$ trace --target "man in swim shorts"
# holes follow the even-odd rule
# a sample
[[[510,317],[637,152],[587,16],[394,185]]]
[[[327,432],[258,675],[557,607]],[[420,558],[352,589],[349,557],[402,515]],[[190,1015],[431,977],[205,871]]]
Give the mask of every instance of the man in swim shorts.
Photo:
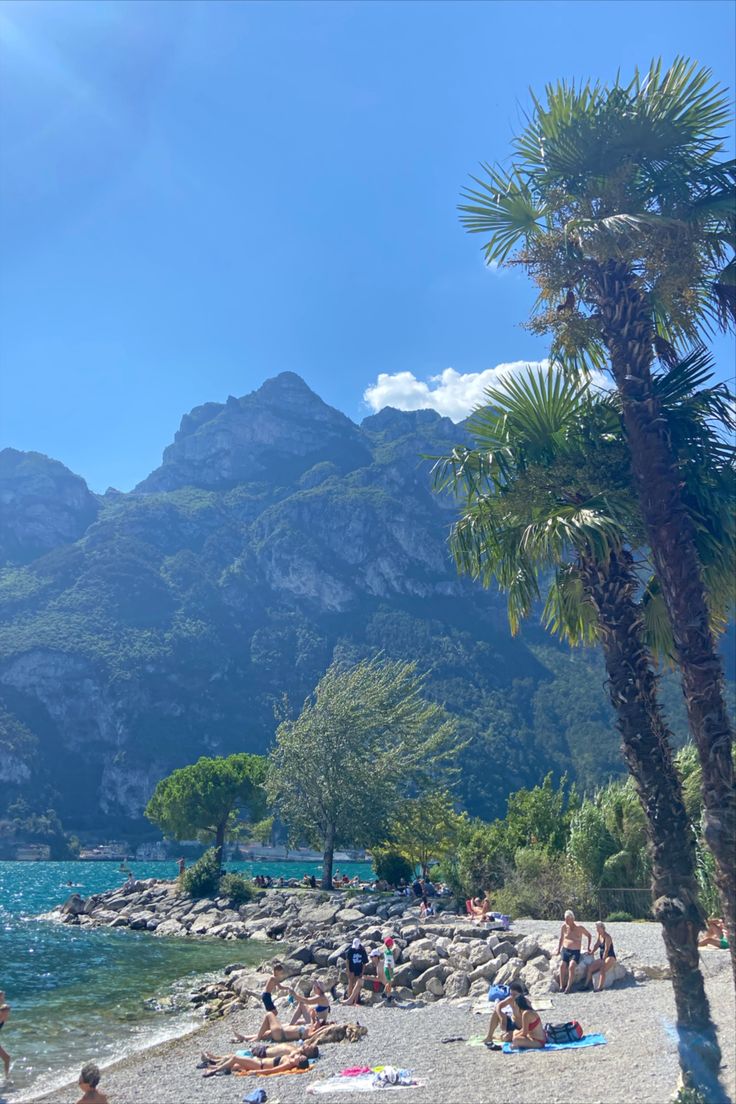
[[[591,933],[576,921],[573,910],[567,910],[564,915],[564,921],[561,928],[557,951],[561,956],[559,979],[560,990],[569,993],[575,981],[576,966],[580,961],[583,936],[587,939],[587,951],[591,950],[592,938]]]

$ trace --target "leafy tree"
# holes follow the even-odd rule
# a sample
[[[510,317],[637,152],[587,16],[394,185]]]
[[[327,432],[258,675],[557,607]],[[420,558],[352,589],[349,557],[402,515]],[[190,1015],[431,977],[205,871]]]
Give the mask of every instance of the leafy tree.
[[[475,450],[460,449],[440,464],[439,473],[463,494],[463,513],[450,538],[459,568],[478,576],[486,585],[495,578],[508,595],[509,620],[514,631],[540,597],[539,577],[553,574],[544,613],[546,624],[572,643],[601,643],[609,681],[609,692],[623,739],[624,754],[646,812],[654,851],[654,893],[672,970],[683,1042],[682,1062],[688,1077],[699,1062],[692,1047],[702,1050],[711,1077],[717,1079],[717,1044],[698,963],[697,935],[702,923],[695,872],[695,854],[677,773],[672,760],[669,735],[659,705],[646,632],[662,646],[667,635],[655,615],[656,580],[648,579],[649,620],[638,598],[643,581],[637,573],[634,555],[644,542],[616,405],[591,395],[588,385],[550,370],[515,379],[488,393],[489,406],[478,412],[470,425],[478,443]],[[679,366],[661,386],[663,393],[681,392],[692,401],[694,368]],[[716,480],[720,470],[712,461],[719,451],[715,446],[703,457],[692,458],[705,483]],[[708,439],[708,422],[699,421],[693,399],[690,411],[677,407],[677,416]],[[723,559],[714,554],[713,571],[719,598],[725,569]],[[701,504],[700,516],[708,516],[707,505]]]
[[[373,864],[378,879],[386,881],[389,886],[397,886],[403,880],[408,883],[413,877],[415,871],[411,862],[402,854],[387,845],[372,848]]]
[[[419,791],[447,770],[458,748],[453,746],[456,723],[441,707],[422,698],[424,680],[416,672],[413,664],[373,658],[343,670],[335,663],[327,671],[295,720],[285,718],[278,727],[275,746],[271,754],[267,786],[268,796],[289,829],[291,837],[320,843],[324,852],[323,887],[331,887],[334,848],[344,845],[371,846],[384,840],[389,822],[413,790]]]
[[[238,816],[247,813],[249,819],[256,820],[262,817],[265,810],[263,785],[266,772],[266,761],[262,756],[240,753],[228,757],[208,758],[203,756],[195,763],[176,770],[158,783],[144,814],[168,836],[180,840],[195,837],[205,840],[214,839],[214,857],[218,870],[222,862],[222,852],[227,832],[236,829]]]
[[[568,793],[565,776],[556,789],[553,785],[552,773],[548,773],[541,785],[528,790],[522,789],[509,796],[504,828],[504,846],[506,851],[514,852],[517,848],[531,846],[541,848],[550,853],[561,853],[565,848],[571,809],[577,808],[578,800],[575,791]]]
[[[703,770],[704,834],[715,856],[729,930],[736,930],[736,791],[731,751],[734,737],[727,712],[722,669],[713,634],[702,561],[698,550],[699,522],[688,509],[678,465],[652,372],[655,358],[672,365],[684,346],[708,334],[714,325],[733,328],[736,321],[736,160],[723,160],[723,136],[732,116],[728,99],[708,70],[680,57],[666,70],[658,60],[628,83],[547,86],[545,101],[535,98],[527,125],[515,141],[515,158],[507,168],[488,167],[461,209],[467,230],[489,235],[484,251],[488,262],[522,264],[535,279],[540,291],[533,330],[553,334],[552,356],[565,365],[610,367],[620,395],[634,481],[661,594],[671,623],[691,730]],[[732,962],[736,975],[736,947],[731,946]]]
[[[462,818],[456,813],[451,795],[446,791],[432,791],[420,797],[411,799],[402,803],[399,813],[391,822],[389,833],[390,846],[406,858],[414,871],[418,866],[425,878],[429,876],[429,867],[432,860],[439,861],[454,851]]]

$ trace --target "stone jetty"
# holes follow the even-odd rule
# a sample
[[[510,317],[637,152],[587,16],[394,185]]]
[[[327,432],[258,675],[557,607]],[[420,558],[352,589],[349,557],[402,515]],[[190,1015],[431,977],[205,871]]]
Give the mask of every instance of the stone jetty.
[[[283,963],[289,986],[307,994],[315,977],[328,988],[344,982],[345,953],[357,935],[368,952],[392,935],[396,960],[395,995],[397,1002],[482,1001],[491,985],[521,980],[533,997],[557,991],[556,939],[520,935],[493,925],[477,926],[452,912],[453,901],[441,899],[435,905],[446,910],[422,922],[413,897],[386,894],[331,892],[303,889],[263,890],[255,901],[239,905],[224,897],[195,900],[181,894],[176,883],[148,879],[84,899],[75,894],[46,917],[82,927],[125,927],[163,936],[189,938],[211,937],[238,943],[244,940],[263,943],[264,963],[258,970],[233,962],[221,981],[203,986],[193,994],[193,1003],[204,1006],[207,1016],[218,1016],[260,1002],[260,994],[273,957]],[[368,967],[362,997],[365,1004],[383,1000],[382,987]],[[608,975],[608,986],[627,977],[632,971],[620,961]],[[578,977],[585,976],[584,963],[578,965]]]

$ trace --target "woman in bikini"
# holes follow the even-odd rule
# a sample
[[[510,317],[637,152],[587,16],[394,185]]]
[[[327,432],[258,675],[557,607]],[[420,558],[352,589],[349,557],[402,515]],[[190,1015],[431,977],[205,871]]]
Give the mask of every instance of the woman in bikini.
[[[297,1008],[291,1021],[291,1025],[295,1025],[301,1021],[307,1023],[315,1023],[321,1026],[328,1022],[331,1007],[324,988],[319,981],[315,981],[312,986],[312,996],[306,997],[296,992]]]
[[[546,1033],[538,1013],[534,1011],[528,999],[523,996],[519,996],[516,1001],[517,1008],[521,1011],[521,1027],[513,1032],[511,1043],[513,1047],[529,1049],[544,1047],[547,1041]]]
[[[319,1049],[316,1045],[309,1043],[299,1045],[290,1043],[273,1044],[269,1043],[252,1043],[249,1049],[250,1053],[235,1052],[235,1057],[251,1057],[255,1059],[278,1058],[282,1060],[287,1057],[304,1056],[311,1060],[319,1058]],[[200,1068],[219,1065],[229,1059],[230,1055],[218,1055],[208,1051],[202,1051]]]
[[[593,954],[599,951],[599,957],[594,959],[588,966],[585,983],[585,989],[592,983],[593,991],[600,992],[605,986],[607,974],[616,961],[615,951],[611,935],[607,932],[604,923],[596,922],[597,939],[591,950]],[[593,981],[595,975],[599,976]]]
[[[289,1056],[277,1056],[273,1058],[259,1058],[235,1055],[228,1056],[217,1065],[205,1071],[203,1077],[211,1077],[221,1073],[237,1071],[267,1074],[291,1072],[299,1070],[305,1070],[309,1068],[309,1058],[300,1052]]]
[[[275,1013],[268,1012],[264,1018],[256,1035],[246,1036],[236,1032],[234,1033],[236,1041],[247,1043],[268,1040],[276,1043],[291,1042],[300,1042],[312,1037],[321,1029],[322,1025],[316,1024],[306,1024],[285,1026],[278,1019]]]

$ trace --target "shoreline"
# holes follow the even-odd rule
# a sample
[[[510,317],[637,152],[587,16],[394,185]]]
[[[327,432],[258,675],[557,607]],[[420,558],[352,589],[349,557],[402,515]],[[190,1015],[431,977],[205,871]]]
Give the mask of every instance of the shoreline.
[[[441,1046],[441,1039],[457,1034],[468,1037],[486,1032],[487,1017],[471,1013],[469,999],[417,1006],[409,1010],[382,1006],[361,1008],[358,1012],[335,1006],[332,1017],[342,1023],[356,1018],[368,1027],[368,1036],[359,1043],[325,1046],[312,1076],[280,1079],[273,1089],[257,1078],[214,1078],[203,1083],[195,1066],[203,1047],[226,1053],[232,1029],[256,1028],[263,1010],[249,1007],[112,1062],[104,1068],[100,1086],[113,1104],[229,1104],[259,1086],[284,1104],[306,1104],[308,1085],[347,1066],[386,1062],[411,1068],[424,1085],[410,1094],[415,1104],[487,1104],[491,1100],[516,1100],[525,1104],[568,1104],[571,1100],[619,1104],[624,1084],[628,1104],[662,1104],[674,1095],[678,1070],[676,1041],[672,1027],[674,1008],[671,983],[654,979],[645,984],[611,989],[599,995],[586,992],[552,995],[553,1009],[541,1015],[556,1022],[577,1017],[587,1032],[601,1031],[607,1037],[607,1046],[548,1054],[510,1056],[460,1044]],[[723,1054],[723,1080],[732,1097],[736,1088],[733,989],[728,958],[715,950],[703,953],[701,961]],[[665,965],[658,925],[618,925],[617,942],[654,967]],[[25,1095],[23,1104],[70,1104],[77,1098],[75,1081],[53,1090]],[[553,925],[539,921],[521,921],[515,926],[522,935],[549,935]],[[349,1098],[341,1094],[333,1098],[340,1104]],[[283,1016],[288,1006],[279,1001]]]

